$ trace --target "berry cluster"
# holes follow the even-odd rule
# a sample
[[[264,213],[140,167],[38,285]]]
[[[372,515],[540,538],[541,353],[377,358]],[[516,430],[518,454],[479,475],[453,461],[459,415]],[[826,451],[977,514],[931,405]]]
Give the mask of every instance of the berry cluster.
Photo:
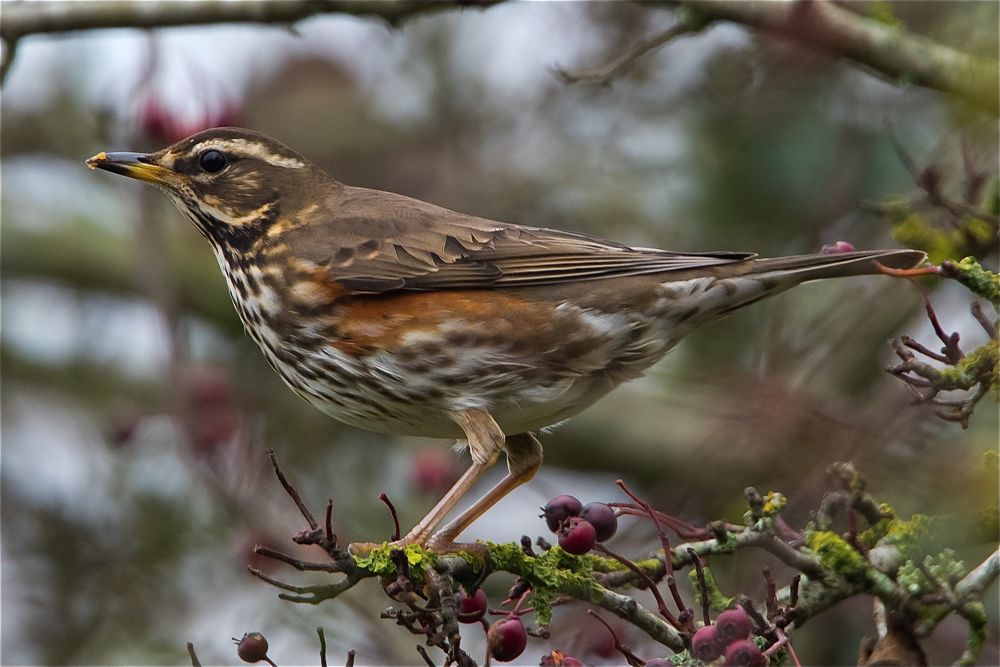
[[[733,608],[720,613],[713,625],[707,625],[696,631],[692,638],[691,652],[693,656],[704,662],[711,662],[724,655],[726,667],[763,667],[765,661],[763,653],[750,638],[752,629],[751,620],[748,614],[740,608]]]
[[[560,547],[568,553],[579,555],[589,552],[597,543],[606,541],[614,535],[617,529],[617,517],[614,510],[606,503],[594,502],[585,506],[575,497],[568,495],[562,495],[552,498],[542,509],[542,515],[549,529],[557,534]]]

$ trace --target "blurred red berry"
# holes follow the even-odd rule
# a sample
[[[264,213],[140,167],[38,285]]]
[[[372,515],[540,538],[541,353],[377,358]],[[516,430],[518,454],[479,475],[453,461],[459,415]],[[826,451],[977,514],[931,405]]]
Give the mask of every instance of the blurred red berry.
[[[213,114],[211,127],[223,127],[240,126],[242,114],[240,104],[235,100],[230,98],[225,100],[219,109]]]
[[[511,615],[495,622],[490,626],[487,632],[487,645],[491,656],[498,661],[506,662],[516,659],[524,652],[527,642],[527,634],[522,621],[516,616]]]
[[[723,645],[728,645],[737,640],[741,639],[745,639],[750,635],[752,627],[749,615],[743,609],[735,608],[721,612],[715,621],[715,625],[718,636]]]
[[[448,490],[458,477],[456,473],[456,459],[449,450],[438,447],[427,447],[414,452],[410,462],[410,469],[409,476],[413,485],[420,493],[431,494],[439,494]]]
[[[244,634],[243,638],[237,641],[237,652],[240,659],[246,662],[251,663],[267,660],[268,643],[265,637],[259,632],[250,632]]]
[[[488,605],[488,600],[486,595],[482,588],[477,588],[475,592],[472,596],[467,595],[464,589],[460,588],[457,595],[458,603],[459,621],[462,623],[476,623],[484,617],[486,613]]]
[[[175,114],[167,108],[160,98],[154,95],[146,96],[139,113],[139,127],[144,134],[159,144],[171,144],[177,140],[179,122]]]
[[[720,640],[715,626],[705,626],[696,631],[692,639],[691,654],[696,658],[704,662],[713,661],[723,654],[724,646]]]
[[[725,663],[726,667],[763,667],[765,664],[765,659],[759,648],[750,639],[742,639],[731,643],[725,652]]]
[[[563,550],[571,554],[580,555],[584,554],[591,550],[596,544],[596,532],[592,524],[582,518],[574,516],[569,518],[560,530],[558,543]]]
[[[540,516],[545,518],[546,523],[550,530],[554,532],[558,531],[562,523],[571,516],[578,516],[582,509],[582,503],[577,499],[570,495],[560,495],[551,499],[545,506],[541,508],[544,513]]]
[[[230,441],[239,427],[240,415],[237,408],[232,384],[226,374],[220,369],[209,367],[196,368],[184,381],[185,395],[190,409],[189,431],[196,453],[205,454]]]
[[[580,517],[592,524],[595,530],[597,542],[603,542],[611,538],[615,533],[617,529],[617,518],[613,509],[608,505],[604,503],[594,502],[584,506],[580,514]]]

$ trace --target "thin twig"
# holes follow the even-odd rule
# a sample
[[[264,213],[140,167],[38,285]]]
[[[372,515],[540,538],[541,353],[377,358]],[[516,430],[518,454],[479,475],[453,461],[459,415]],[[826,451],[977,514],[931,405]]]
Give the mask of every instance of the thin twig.
[[[645,661],[640,658],[626,645],[621,642],[618,636],[610,625],[598,614],[593,609],[588,609],[587,613],[600,622],[609,632],[613,640],[615,649],[622,653],[629,665],[633,667],[644,667]]]
[[[332,498],[328,498],[328,501],[325,512],[325,536],[327,541],[332,544],[336,544],[337,540],[336,536],[333,532],[332,527],[332,518],[333,502]]]
[[[317,627],[316,629],[320,644],[320,663],[321,667],[328,667],[326,652],[327,648],[325,634],[322,627]]]
[[[701,604],[703,617],[703,621],[706,626],[711,624],[710,613],[709,591],[704,573],[702,558],[690,547],[687,551],[690,556],[695,569],[698,582],[701,594]]]
[[[433,660],[431,659],[426,650],[423,646],[417,644],[416,649],[417,651],[424,661],[428,667],[437,667]]]
[[[584,83],[592,83],[604,86],[608,85],[644,55],[656,49],[681,36],[699,32],[707,23],[696,18],[692,15],[688,14],[666,29],[648,39],[641,41],[623,54],[604,66],[579,70],[569,70],[557,67],[555,71],[565,84]]]
[[[282,471],[278,463],[274,450],[269,447],[267,453],[275,473],[279,481],[286,492],[292,499],[312,530],[317,530],[319,526],[309,509],[305,505],[296,489],[289,483]]]
[[[385,493],[381,492],[377,498],[384,503],[389,509],[393,523],[394,531],[390,539],[392,541],[398,541],[401,535],[400,526],[396,510],[393,504]]]
[[[192,642],[187,642],[186,645],[187,650],[191,663],[191,667],[203,667],[195,651],[194,646]]]

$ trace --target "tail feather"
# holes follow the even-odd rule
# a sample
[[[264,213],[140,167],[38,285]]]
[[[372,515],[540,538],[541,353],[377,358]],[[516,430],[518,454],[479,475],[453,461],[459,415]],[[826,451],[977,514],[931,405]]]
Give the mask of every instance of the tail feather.
[[[875,274],[879,272],[876,263],[895,269],[906,269],[915,267],[926,260],[926,254],[916,250],[900,249],[898,250],[876,250],[841,253],[815,254],[757,259],[753,261],[752,274],[758,274],[779,271],[785,274],[799,274],[796,283],[822,279]]]

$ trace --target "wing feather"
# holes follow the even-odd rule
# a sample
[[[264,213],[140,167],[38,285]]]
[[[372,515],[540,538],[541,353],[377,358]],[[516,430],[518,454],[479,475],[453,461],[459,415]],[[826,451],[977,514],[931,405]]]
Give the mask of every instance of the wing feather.
[[[330,225],[308,225],[289,230],[286,240],[297,254],[320,265],[328,266],[333,278],[345,288],[358,293],[381,293],[398,290],[460,289],[542,285],[702,268],[745,261],[756,256],[750,253],[683,253],[632,247],[588,235],[542,228],[513,225],[465,215],[403,196],[359,188],[345,187],[339,195],[331,199],[326,213],[332,218]]]

